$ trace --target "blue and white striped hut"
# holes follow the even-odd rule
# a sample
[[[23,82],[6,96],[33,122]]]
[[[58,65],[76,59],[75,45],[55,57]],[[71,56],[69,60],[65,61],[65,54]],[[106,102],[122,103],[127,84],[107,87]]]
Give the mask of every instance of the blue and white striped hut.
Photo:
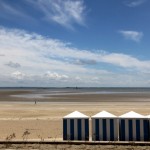
[[[123,115],[119,116],[119,140],[122,141],[148,141],[149,139],[149,124],[148,119],[144,116],[135,112],[131,111],[132,112],[129,112]]]
[[[77,111],[75,111],[71,113],[64,117],[63,118],[63,140],[89,140],[89,117]]]
[[[103,111],[91,117],[92,119],[92,140],[95,141],[117,141],[118,139],[118,120],[117,116],[114,115],[108,112],[104,111]]]

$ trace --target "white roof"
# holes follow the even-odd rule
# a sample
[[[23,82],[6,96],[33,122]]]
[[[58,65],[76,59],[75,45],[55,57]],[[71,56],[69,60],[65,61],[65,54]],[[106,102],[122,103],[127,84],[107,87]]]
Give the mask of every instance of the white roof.
[[[150,118],[150,115],[147,115],[144,117],[149,118]]]
[[[75,111],[63,117],[64,118],[89,118],[89,117],[77,111]]]
[[[129,112],[124,114],[118,117],[121,118],[147,118],[145,116],[137,113],[133,111],[131,111]]]
[[[102,111],[98,113],[91,117],[94,118],[114,118],[118,117],[106,111]]]

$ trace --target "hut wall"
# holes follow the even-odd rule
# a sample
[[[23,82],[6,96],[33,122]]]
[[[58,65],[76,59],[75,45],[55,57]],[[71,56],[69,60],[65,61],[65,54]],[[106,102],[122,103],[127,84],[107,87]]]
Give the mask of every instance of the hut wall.
[[[92,140],[95,141],[117,141],[118,139],[118,122],[117,118],[113,119],[115,118],[112,119],[108,118],[104,119],[100,118],[92,118]]]
[[[149,141],[149,123],[147,119],[120,119],[119,122],[119,140],[122,141]]]
[[[86,118],[82,119],[83,118],[79,119],[71,119],[67,118],[66,120],[64,117],[63,122],[63,140],[85,140],[85,141],[89,140],[89,119],[84,119]]]

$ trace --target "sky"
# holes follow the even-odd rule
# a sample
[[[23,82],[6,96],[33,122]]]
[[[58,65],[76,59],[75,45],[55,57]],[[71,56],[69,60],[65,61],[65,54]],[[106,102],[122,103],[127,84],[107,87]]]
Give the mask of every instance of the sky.
[[[0,86],[3,87],[75,87],[77,86],[82,87],[150,87],[150,29],[150,1],[148,0],[0,0]]]

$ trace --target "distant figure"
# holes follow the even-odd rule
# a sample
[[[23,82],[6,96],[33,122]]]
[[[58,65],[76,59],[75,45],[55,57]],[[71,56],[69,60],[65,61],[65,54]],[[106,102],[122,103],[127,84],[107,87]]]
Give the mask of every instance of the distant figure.
[[[35,100],[35,104],[36,106],[36,102]]]

